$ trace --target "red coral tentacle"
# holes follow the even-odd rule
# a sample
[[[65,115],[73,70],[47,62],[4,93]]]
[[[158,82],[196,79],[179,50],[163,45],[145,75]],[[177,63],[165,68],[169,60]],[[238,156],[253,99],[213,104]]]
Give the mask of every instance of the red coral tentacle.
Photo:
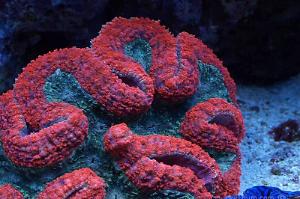
[[[182,46],[189,50],[186,51],[192,51],[196,58],[201,61],[205,64],[209,64],[214,66],[218,68],[222,74],[223,76],[224,83],[227,88],[229,95],[233,102],[237,105],[236,92],[236,85],[234,81],[231,77],[226,67],[224,67],[222,61],[214,54],[212,50],[205,45],[201,40],[190,34],[186,32],[180,32],[182,33],[178,34],[177,39],[178,41],[182,42]]]
[[[96,175],[97,174],[88,168],[82,168],[65,174],[62,176],[47,184],[43,191],[39,195],[36,199],[65,199],[69,198],[76,199],[91,199],[89,198],[98,199],[105,199],[105,188],[106,186],[102,178]]]
[[[23,194],[13,187],[13,186],[9,184],[5,184],[0,186],[0,198],[3,199],[24,199]]]
[[[132,18],[128,19],[122,18],[116,18],[104,26],[103,26],[98,36],[92,42],[92,47],[99,56],[103,59],[105,59],[105,54],[113,52],[117,53],[124,61],[122,68],[137,62],[123,54],[125,46],[136,39],[142,39],[147,40],[152,50],[152,61],[149,74],[154,81],[156,93],[159,98],[172,102],[180,102],[191,96],[195,93],[199,80],[198,68],[197,70],[195,59],[186,59],[185,54],[182,54],[180,45],[169,31],[157,21],[155,21],[145,18]],[[114,68],[114,63],[112,63],[110,67]]]
[[[153,160],[155,160],[163,164],[172,166],[175,165],[189,169],[200,179],[204,182],[207,191],[215,192],[218,195],[223,196],[224,189],[220,170],[214,159],[213,159],[203,150],[198,146],[188,141],[178,138],[167,136],[158,135],[140,136],[133,134],[126,124],[122,123],[111,127],[104,136],[104,142],[105,150],[112,154],[117,159],[120,166],[124,171],[130,170],[142,157],[148,157]],[[180,185],[182,182],[178,182]]]

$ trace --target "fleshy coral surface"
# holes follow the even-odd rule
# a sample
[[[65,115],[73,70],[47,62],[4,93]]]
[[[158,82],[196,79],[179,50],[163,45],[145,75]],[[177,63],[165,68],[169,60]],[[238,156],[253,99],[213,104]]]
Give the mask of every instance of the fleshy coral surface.
[[[24,199],[24,198],[21,192],[20,192],[15,188],[9,184],[5,184],[0,186],[0,198],[3,199]]]
[[[187,33],[182,33],[175,37],[156,21],[142,18],[116,18],[102,28],[98,37],[93,40],[91,48],[82,49],[74,48],[57,50],[41,56],[27,65],[16,81],[14,89],[0,96],[1,117],[0,184],[10,183],[19,189],[25,198],[32,198],[52,190],[62,190],[62,197],[76,198],[78,194],[97,194],[89,183],[93,181],[98,191],[103,189],[106,183],[106,198],[209,198],[235,194],[239,192],[240,159],[238,144],[243,136],[243,121],[236,105],[235,85],[221,61],[199,40]],[[229,145],[223,143],[224,150],[219,148],[221,140],[216,137],[205,145],[197,142],[197,136],[189,137],[185,130],[179,131],[180,125],[184,120],[185,126],[192,126],[189,115],[184,114],[190,109],[215,119],[195,118],[202,125],[202,120],[216,126],[211,134],[237,139]],[[121,127],[128,133],[109,137],[115,133],[113,124],[122,123]],[[62,182],[70,178],[74,179],[70,186]],[[99,195],[104,198],[104,189]],[[82,175],[77,172],[85,169]],[[205,135],[198,131],[200,137]],[[132,147],[129,152],[126,147]]]
[[[83,168],[74,171],[70,173],[65,174],[46,185],[45,189],[39,194],[38,199],[59,199],[63,198],[84,199],[105,199],[105,184],[103,180],[94,173],[91,169],[87,168]]]

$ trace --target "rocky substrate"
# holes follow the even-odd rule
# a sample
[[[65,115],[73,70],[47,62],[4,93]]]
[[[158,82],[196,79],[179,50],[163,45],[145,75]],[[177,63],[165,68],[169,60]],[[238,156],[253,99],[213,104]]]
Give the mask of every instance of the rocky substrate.
[[[268,133],[273,128],[290,119],[300,119],[300,77],[299,75],[289,80],[270,87],[247,86],[241,85],[238,86],[238,98],[245,121],[246,131],[246,136],[241,145],[242,155],[243,153],[242,166],[241,192],[250,187],[257,185],[263,185],[274,186],[285,190],[296,191],[300,191],[300,141],[291,142],[281,141],[276,142]]]

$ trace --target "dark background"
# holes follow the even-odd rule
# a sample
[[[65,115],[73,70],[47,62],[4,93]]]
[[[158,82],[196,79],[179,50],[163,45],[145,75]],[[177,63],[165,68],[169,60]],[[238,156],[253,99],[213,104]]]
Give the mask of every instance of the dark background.
[[[81,47],[89,46],[90,39],[96,36],[102,25],[117,16],[129,17],[134,16],[142,16],[161,20],[162,24],[168,27],[172,33],[176,34],[182,31],[186,31],[195,35],[203,40],[222,59],[234,78],[240,83],[255,84],[271,84],[279,80],[283,80],[300,72],[299,54],[300,10],[300,1],[296,0],[201,0],[6,0],[0,0],[0,93],[12,87],[14,80],[28,62],[40,55],[54,49],[74,46]]]

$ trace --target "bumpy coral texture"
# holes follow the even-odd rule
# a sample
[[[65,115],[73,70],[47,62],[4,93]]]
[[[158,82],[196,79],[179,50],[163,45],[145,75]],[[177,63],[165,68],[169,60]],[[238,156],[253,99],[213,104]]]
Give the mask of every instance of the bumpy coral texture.
[[[13,90],[7,92],[0,97],[0,139],[5,155],[13,164],[14,168],[22,170],[26,173],[28,168],[37,170],[40,175],[33,175],[49,182],[38,196],[39,199],[54,198],[104,198],[106,191],[111,198],[118,198],[118,187],[123,179],[128,178],[130,182],[123,186],[122,191],[128,186],[133,198],[135,187],[138,193],[147,197],[154,192],[164,191],[167,195],[179,192],[191,194],[198,199],[207,199],[239,193],[240,162],[241,157],[238,145],[244,136],[244,126],[241,114],[237,106],[235,84],[223,64],[202,41],[189,34],[184,32],[175,37],[157,21],[141,18],[116,18],[103,27],[98,35],[92,42],[91,48],[66,48],[47,53],[30,62],[16,80]],[[47,94],[56,91],[48,81],[58,78],[58,74],[62,74],[84,95],[100,106],[101,114],[94,108],[86,109],[61,101],[50,101]],[[77,158],[83,160],[82,154],[89,156],[90,151],[86,154],[82,146],[87,147],[87,143],[93,145],[100,160],[93,157],[90,165],[97,170],[86,168],[75,170],[72,165]],[[16,198],[22,198],[22,194],[8,184],[0,188],[0,194],[8,195],[15,194]],[[218,161],[218,157],[212,154],[231,154],[233,161],[224,169]],[[216,88],[222,89],[202,97],[200,90],[208,90],[212,81]],[[132,132],[127,124],[138,129],[151,130],[147,135],[138,135]],[[65,174],[54,180],[59,175],[54,173],[66,165]],[[216,76],[201,78],[212,70]],[[65,98],[78,96],[66,91]],[[213,96],[221,96],[227,99],[214,98],[207,100]],[[165,131],[150,136],[158,129]],[[104,181],[94,173],[102,173]],[[105,191],[104,179],[110,187]],[[36,188],[34,194],[39,193],[41,188]],[[44,172],[51,171],[48,176],[43,174],[43,168]],[[153,121],[160,122],[158,125],[150,123]],[[3,192],[3,187],[7,187],[8,192]]]
[[[6,116],[7,123],[2,124],[1,139],[4,150],[8,158],[17,165],[28,167],[40,167],[54,164],[70,155],[73,149],[77,147],[83,141],[87,134],[88,123],[86,117],[81,110],[66,104],[53,104],[50,106],[46,106],[42,107],[47,114],[40,115],[40,118],[33,118],[40,121],[36,130],[29,127],[24,116],[21,112],[18,105],[12,97],[13,93],[14,92],[10,91],[2,96],[1,95],[2,116]]]
[[[3,199],[24,199],[23,195],[16,189],[11,185],[9,184],[5,184],[1,186],[0,187],[0,198]]]
[[[77,199],[105,199],[105,189],[106,185],[102,178],[98,177],[95,172],[88,168],[82,168],[77,170],[67,173],[51,182],[47,184],[42,192],[38,195],[37,199],[64,199],[68,198]],[[24,199],[23,195],[19,191],[9,184],[4,185],[0,186],[0,199]]]
[[[103,180],[94,173],[91,169],[87,168],[83,168],[74,171],[70,173],[65,174],[46,185],[45,189],[40,193],[37,199],[60,199],[64,198],[81,199],[105,199],[105,184]]]

